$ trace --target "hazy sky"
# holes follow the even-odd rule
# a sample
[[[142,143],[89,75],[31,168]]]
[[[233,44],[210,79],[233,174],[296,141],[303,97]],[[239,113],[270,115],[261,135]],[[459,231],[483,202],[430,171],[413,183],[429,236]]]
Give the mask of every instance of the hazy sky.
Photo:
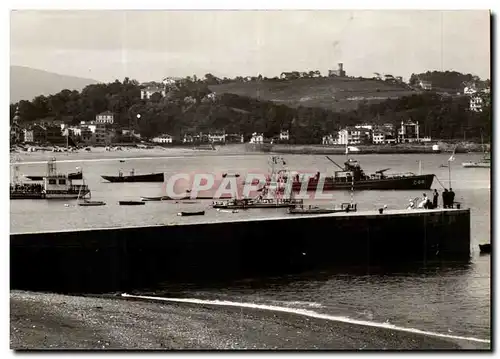
[[[311,11],[101,11],[12,11],[11,16],[11,65],[22,65],[58,73],[108,81],[130,77],[140,81],[159,80],[166,76],[204,75],[207,71],[217,76],[258,75],[275,76],[284,71],[300,71],[319,70],[324,73],[343,62],[348,75],[371,76],[375,72],[408,78],[411,73],[429,70],[452,70],[476,74],[482,78],[490,78],[490,20],[488,11],[347,11],[343,10]]]

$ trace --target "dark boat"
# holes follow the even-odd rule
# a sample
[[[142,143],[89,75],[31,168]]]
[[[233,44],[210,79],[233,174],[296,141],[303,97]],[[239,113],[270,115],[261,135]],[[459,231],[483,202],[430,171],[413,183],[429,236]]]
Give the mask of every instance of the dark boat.
[[[83,202],[77,204],[80,206],[101,206],[106,205],[106,203],[102,201],[94,201],[86,200]]]
[[[183,196],[179,198],[175,198],[167,196],[163,196],[151,197],[142,196],[141,199],[143,201],[174,201],[197,200],[212,200],[216,199],[212,196],[196,196],[195,198],[191,198],[191,194],[187,193]],[[232,199],[232,197],[230,196],[223,196],[219,198],[222,199]]]
[[[238,173],[225,173],[221,176],[224,178],[229,177],[236,177],[236,178],[240,176]]]
[[[186,200],[190,199],[189,195],[187,195],[180,198],[174,198],[167,196],[148,197],[143,196],[142,198],[141,196],[141,200],[145,202],[148,201],[175,201]]]
[[[102,175],[101,177],[106,180],[113,183],[134,182],[164,182],[164,173],[157,173],[141,175],[137,175],[132,171],[130,175],[123,175],[120,171],[118,176],[108,176]]]
[[[479,245],[480,251],[480,253],[491,253],[491,243],[487,243],[485,244],[481,244]]]
[[[141,201],[119,201],[119,205],[145,205],[145,202]]]
[[[180,212],[176,215],[181,216],[195,216],[204,215],[205,213],[205,211],[198,211],[190,212],[182,211],[184,212]]]
[[[293,214],[327,214],[345,212],[357,212],[357,204],[343,203],[340,208],[324,208],[313,206],[305,207],[301,206],[293,208],[289,208],[288,213]]]
[[[386,175],[385,173],[389,168],[377,171],[373,174],[369,175],[365,174],[357,161],[350,159],[345,162],[345,168],[341,167],[328,157],[327,158],[332,162],[339,167],[342,171],[335,171],[333,176],[324,177],[324,182],[320,180],[320,174],[319,172],[313,177],[309,179],[301,179],[298,174],[293,177],[292,187],[293,191],[300,191],[302,186],[302,181],[307,181],[307,191],[315,191],[323,185],[323,191],[340,190],[428,190],[431,188],[435,174],[416,175],[413,173],[396,174]],[[286,176],[283,176],[284,183],[288,180]]]

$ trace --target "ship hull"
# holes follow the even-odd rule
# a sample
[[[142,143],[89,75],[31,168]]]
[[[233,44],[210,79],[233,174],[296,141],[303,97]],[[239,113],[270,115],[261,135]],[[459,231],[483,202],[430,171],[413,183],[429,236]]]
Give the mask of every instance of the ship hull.
[[[58,191],[52,191],[30,192],[32,193],[26,192],[18,192],[12,191],[10,194],[10,199],[72,199],[85,198],[91,191],[70,192]]]
[[[326,178],[323,185],[315,179],[308,180],[307,191],[315,191],[322,188],[323,191],[342,190],[351,190],[352,188],[355,190],[429,190],[433,184],[434,174],[394,178],[374,179],[353,182],[344,182],[334,181],[333,178]],[[302,187],[301,182],[294,182],[292,186],[294,191],[300,191]]]
[[[162,173],[157,173],[155,174],[140,175],[126,176],[100,176],[104,179],[108,181],[113,183],[134,182],[164,182],[164,174]]]
[[[74,199],[83,198],[88,194],[91,192],[83,193],[83,192],[79,194],[80,193],[66,193],[62,192],[60,193],[46,193],[45,195],[45,199]]]

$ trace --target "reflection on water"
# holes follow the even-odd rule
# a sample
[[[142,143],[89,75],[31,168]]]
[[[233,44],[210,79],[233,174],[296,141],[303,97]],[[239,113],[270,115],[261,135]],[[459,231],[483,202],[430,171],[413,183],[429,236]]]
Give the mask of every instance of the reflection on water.
[[[320,313],[378,322],[388,322],[395,325],[458,335],[473,335],[480,338],[490,338],[489,263],[479,263],[459,264],[450,262],[423,266],[416,264],[404,267],[380,268],[340,268],[332,270],[258,280],[249,279],[230,283],[221,283],[202,286],[194,285],[173,286],[166,283],[159,287],[135,292],[139,294],[146,294],[165,297],[182,297],[215,300],[227,300],[309,309],[313,308]]]

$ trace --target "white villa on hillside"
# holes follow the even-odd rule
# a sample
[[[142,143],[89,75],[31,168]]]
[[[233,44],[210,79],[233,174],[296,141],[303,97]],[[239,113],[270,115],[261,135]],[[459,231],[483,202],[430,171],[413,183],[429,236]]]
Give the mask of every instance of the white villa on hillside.
[[[162,135],[152,138],[151,141],[155,143],[166,144],[170,144],[173,142],[173,138],[171,135],[167,134],[162,134]]]
[[[253,133],[251,138],[249,142],[249,143],[256,144],[260,144],[264,143],[264,138],[263,133],[255,133],[257,132]]]

